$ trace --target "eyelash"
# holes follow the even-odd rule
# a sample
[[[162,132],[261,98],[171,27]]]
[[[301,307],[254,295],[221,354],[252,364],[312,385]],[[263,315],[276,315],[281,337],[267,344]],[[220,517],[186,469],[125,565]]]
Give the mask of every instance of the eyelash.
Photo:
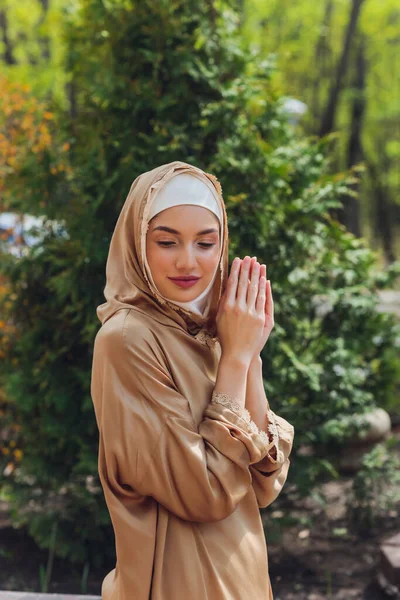
[[[216,245],[213,243],[206,243],[202,242],[204,243],[199,243],[200,247],[201,245],[203,249],[208,249]],[[175,244],[173,243],[175,242],[157,242],[158,244],[159,245],[163,247],[170,247]]]

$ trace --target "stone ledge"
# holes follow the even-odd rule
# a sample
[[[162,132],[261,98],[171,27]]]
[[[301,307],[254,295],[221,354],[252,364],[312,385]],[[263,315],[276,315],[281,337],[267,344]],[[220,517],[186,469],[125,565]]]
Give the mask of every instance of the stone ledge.
[[[101,600],[100,596],[79,595],[61,594],[53,594],[29,592],[15,592],[3,590],[0,590],[0,600]]]

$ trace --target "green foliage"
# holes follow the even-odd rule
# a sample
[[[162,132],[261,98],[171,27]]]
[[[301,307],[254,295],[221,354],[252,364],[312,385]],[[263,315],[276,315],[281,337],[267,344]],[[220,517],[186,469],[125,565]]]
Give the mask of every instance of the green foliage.
[[[347,509],[352,527],[357,530],[365,530],[377,525],[380,518],[384,516],[392,509],[397,509],[400,502],[400,458],[397,450],[397,438],[393,435],[374,447],[362,459],[362,466],[354,478],[351,494],[347,501]]]
[[[277,64],[273,84],[285,95],[299,99],[307,105],[308,109],[301,122],[306,132],[317,132],[319,127],[343,48],[343,41],[353,3],[341,0],[325,0],[315,3],[304,0],[269,0],[246,0],[242,31],[244,40],[260,59],[273,56]],[[363,2],[357,34],[353,36],[352,45],[356,45],[358,35],[364,39],[367,65],[364,95],[365,112],[361,135],[365,155],[364,159],[377,165],[377,177],[384,188],[387,201],[398,204],[399,190],[400,145],[398,141],[399,103],[399,70],[394,69],[398,54],[399,6],[397,0],[387,0],[383,2]],[[353,85],[354,77],[359,68],[353,50],[347,65],[347,74],[343,82],[344,91],[340,100],[335,129],[338,133],[338,145],[335,154],[337,164],[346,165],[351,105],[357,92]],[[362,207],[362,215],[366,233],[372,247],[378,247],[376,232],[378,217],[373,181],[368,177],[362,176],[359,199]]]
[[[2,72],[10,80],[17,83],[28,83],[32,86],[35,96],[42,99],[51,97],[53,102],[66,108],[68,103],[64,88],[67,81],[66,73],[62,66],[65,53],[63,30],[63,13],[66,4],[65,0],[53,0],[49,2],[43,2],[39,0],[21,0],[17,2],[10,0],[2,0],[1,8],[6,18],[1,42]],[[8,61],[3,61],[6,54],[5,36],[7,37],[10,54]],[[74,5],[72,1],[67,3],[71,10]]]
[[[357,173],[329,174],[328,146],[331,140],[299,139],[287,125],[281,102],[271,85],[272,64],[259,61],[241,47],[236,14],[225,6],[221,16],[206,3],[190,4],[179,1],[143,2],[84,0],[79,11],[70,7],[66,33],[67,61],[73,110],[58,117],[66,123],[60,131],[60,144],[69,143],[69,176],[59,181],[54,194],[57,218],[65,222],[67,235],[48,233],[47,238],[24,258],[7,260],[3,270],[11,286],[3,305],[16,330],[8,334],[7,356],[0,368],[1,382],[22,428],[23,461],[6,482],[16,524],[25,524],[41,546],[50,547],[51,523],[58,520],[55,554],[83,563],[102,565],[112,532],[97,475],[97,428],[90,396],[90,377],[93,339],[99,325],[94,309],[103,301],[106,257],[113,228],[132,181],[140,173],[172,160],[184,160],[215,174],[221,183],[229,215],[232,256],[256,255],[267,264],[275,302],[276,325],[264,352],[265,385],[272,408],[296,426],[292,479],[303,494],[322,479],[335,473],[328,458],[307,459],[296,451],[303,442],[317,446],[330,436],[343,438],[348,428],[340,419],[376,404],[391,402],[400,376],[397,359],[400,331],[391,316],[376,313],[377,289],[391,285],[400,270],[396,264],[384,273],[375,273],[376,255],[331,218],[329,210],[338,206]],[[317,296],[324,296],[328,307],[316,303]],[[95,485],[86,486],[89,477],[95,477]]]

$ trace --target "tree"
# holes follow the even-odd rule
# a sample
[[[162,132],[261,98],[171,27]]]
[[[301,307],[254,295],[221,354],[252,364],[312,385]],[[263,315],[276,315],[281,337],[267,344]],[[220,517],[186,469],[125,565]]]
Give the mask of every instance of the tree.
[[[347,198],[341,211],[343,221],[356,235],[363,234],[373,248],[383,247],[383,258],[389,265],[398,256],[399,248],[395,246],[400,226],[398,205],[399,189],[400,146],[397,141],[399,117],[398,91],[400,83],[399,74],[393,67],[397,60],[399,40],[398,31],[400,14],[396,0],[383,2],[345,2],[334,0],[311,4],[305,0],[272,0],[267,3],[257,0],[246,0],[246,17],[242,30],[248,46],[256,51],[259,58],[275,57],[277,67],[272,81],[281,94],[295,97],[306,103],[309,108],[301,123],[301,130],[308,134],[324,135],[329,131],[334,131],[332,148],[335,158],[332,162],[332,171],[349,168],[349,136],[354,135],[354,99],[356,95],[364,106],[362,119],[358,120],[360,142],[363,147],[364,175],[360,171],[357,202],[353,195]],[[360,35],[364,40],[363,53],[364,83],[355,84],[360,59],[354,44]],[[371,184],[371,164],[375,165],[375,175],[379,178]]]
[[[335,77],[328,97],[328,101],[326,107],[322,120],[319,133],[321,137],[332,131],[334,126],[340,92],[341,92],[343,79],[345,75],[348,64],[352,41],[356,34],[357,23],[364,0],[352,0],[350,16],[343,43],[342,51],[337,68]]]

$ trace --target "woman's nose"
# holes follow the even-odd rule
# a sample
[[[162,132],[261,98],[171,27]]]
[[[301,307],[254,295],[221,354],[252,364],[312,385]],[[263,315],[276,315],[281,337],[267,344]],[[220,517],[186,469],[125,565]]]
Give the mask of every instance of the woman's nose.
[[[176,267],[179,269],[190,269],[196,266],[195,252],[192,248],[188,248],[181,251],[178,256],[176,260]]]

